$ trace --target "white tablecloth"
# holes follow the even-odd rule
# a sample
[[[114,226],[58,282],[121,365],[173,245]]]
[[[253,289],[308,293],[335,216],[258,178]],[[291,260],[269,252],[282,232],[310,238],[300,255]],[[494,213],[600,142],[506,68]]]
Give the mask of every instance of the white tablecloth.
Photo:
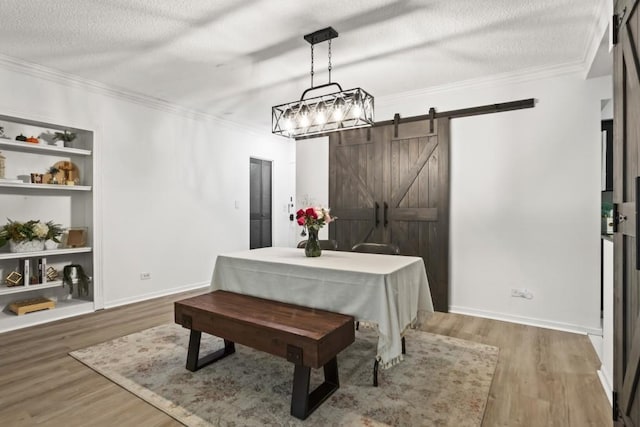
[[[219,255],[216,261],[211,286],[212,290],[223,290],[351,315],[357,320],[376,324],[379,337],[377,358],[384,369],[402,360],[401,347],[401,338],[406,328],[418,326],[426,315],[434,311],[423,260],[417,257],[369,254],[323,250],[321,257],[306,258],[302,249],[272,247]]]

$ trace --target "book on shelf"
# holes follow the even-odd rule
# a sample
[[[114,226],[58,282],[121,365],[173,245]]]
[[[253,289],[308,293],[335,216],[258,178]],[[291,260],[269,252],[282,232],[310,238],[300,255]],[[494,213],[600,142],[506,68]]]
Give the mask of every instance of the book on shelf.
[[[46,284],[47,280],[47,261],[46,257],[43,257],[38,259],[38,280],[40,284]]]
[[[19,264],[19,271],[23,276],[22,280],[22,284],[25,286],[29,286],[30,282],[30,260],[28,259],[20,259]]]

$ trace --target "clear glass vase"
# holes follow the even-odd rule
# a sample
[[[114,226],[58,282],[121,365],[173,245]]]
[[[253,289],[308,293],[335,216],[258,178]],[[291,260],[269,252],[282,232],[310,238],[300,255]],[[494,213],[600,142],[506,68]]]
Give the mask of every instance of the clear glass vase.
[[[308,238],[307,242],[305,246],[305,255],[308,257],[317,257],[321,255],[321,249],[318,238],[318,230],[310,227],[308,230]]]

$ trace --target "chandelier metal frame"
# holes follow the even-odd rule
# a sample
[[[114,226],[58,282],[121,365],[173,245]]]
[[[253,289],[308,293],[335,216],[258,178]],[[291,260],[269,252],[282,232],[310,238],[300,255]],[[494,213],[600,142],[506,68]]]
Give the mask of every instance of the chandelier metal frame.
[[[338,33],[331,26],[306,35],[304,39],[311,44],[311,87],[304,91],[299,101],[295,101],[272,107],[272,133],[291,138],[321,134],[337,131],[373,126],[374,121],[374,97],[367,92],[360,88],[356,88],[345,90],[336,82],[331,82],[331,39],[338,37]],[[314,45],[328,40],[328,68],[329,82],[315,87],[313,83],[314,71]],[[336,86],[339,91],[306,99],[304,98],[309,92],[329,87]]]

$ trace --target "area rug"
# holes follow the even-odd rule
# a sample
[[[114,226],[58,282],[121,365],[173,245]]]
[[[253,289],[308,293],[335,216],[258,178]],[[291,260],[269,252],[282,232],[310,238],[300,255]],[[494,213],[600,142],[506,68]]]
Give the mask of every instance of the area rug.
[[[379,373],[379,387],[372,387],[373,364],[377,340],[375,331],[368,329],[357,331],[355,343],[338,355],[340,388],[303,422],[290,415],[293,363],[237,344],[235,354],[193,373],[185,369],[189,331],[175,324],[166,324],[70,353],[74,358],[188,426],[477,426],[481,424],[498,356],[498,348],[444,336],[411,330],[406,335],[407,353],[403,362]],[[203,334],[201,356],[224,346],[221,339]],[[322,383],[322,370],[312,370],[312,385]]]

